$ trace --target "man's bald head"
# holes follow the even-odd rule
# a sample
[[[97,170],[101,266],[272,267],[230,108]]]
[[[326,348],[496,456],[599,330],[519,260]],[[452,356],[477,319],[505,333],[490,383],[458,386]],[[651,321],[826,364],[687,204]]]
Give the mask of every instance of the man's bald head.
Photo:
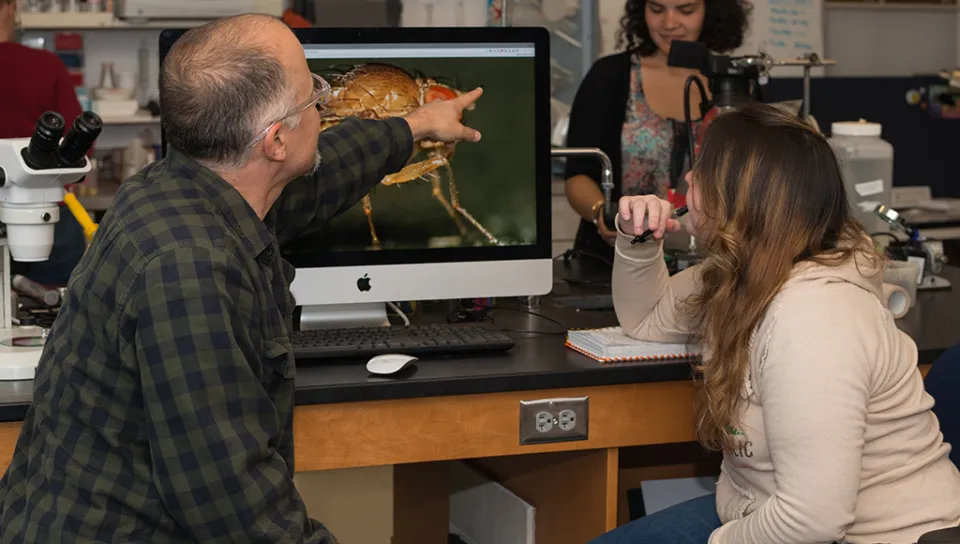
[[[161,116],[170,146],[191,157],[212,166],[230,168],[242,167],[247,158],[247,147],[264,126],[280,117],[293,106],[296,98],[293,86],[289,84],[284,49],[294,37],[288,28],[275,17],[257,14],[247,14],[218,20],[190,30],[178,39],[164,60],[159,79]]]

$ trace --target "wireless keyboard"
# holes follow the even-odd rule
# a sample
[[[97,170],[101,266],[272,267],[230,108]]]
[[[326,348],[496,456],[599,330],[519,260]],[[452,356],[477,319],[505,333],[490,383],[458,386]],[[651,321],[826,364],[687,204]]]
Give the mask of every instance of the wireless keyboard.
[[[407,326],[396,326],[303,330],[292,332],[291,339],[295,357],[304,359],[315,358],[369,357],[387,353],[399,353],[412,355],[431,354],[452,354],[465,352],[504,351],[516,345],[513,339],[489,323],[456,323],[452,324],[414,324]]]

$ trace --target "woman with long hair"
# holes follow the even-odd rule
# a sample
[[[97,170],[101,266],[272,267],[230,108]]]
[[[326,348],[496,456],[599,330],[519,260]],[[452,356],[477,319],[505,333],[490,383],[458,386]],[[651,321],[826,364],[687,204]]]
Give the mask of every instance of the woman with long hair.
[[[772,106],[754,104],[721,115],[708,127],[701,155],[688,175],[689,231],[702,245],[704,261],[670,278],[662,258],[662,237],[681,228],[668,203],[653,195],[626,197],[620,201],[613,281],[614,302],[621,325],[629,336],[649,341],[698,343],[701,347],[695,423],[699,440],[707,448],[724,452],[716,493],[642,518],[596,539],[595,544],[630,543],[790,544],[839,542],[913,544],[923,533],[960,524],[960,472],[952,463],[917,367],[918,349],[880,302],[883,260],[861,225],[851,216],[837,160],[826,139],[796,118]],[[653,240],[631,245],[632,238],[649,227],[655,231]]]

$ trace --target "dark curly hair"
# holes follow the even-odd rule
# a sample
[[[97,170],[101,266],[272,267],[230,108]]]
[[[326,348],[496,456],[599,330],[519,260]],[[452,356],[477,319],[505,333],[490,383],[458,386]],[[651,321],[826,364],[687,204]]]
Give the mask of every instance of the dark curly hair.
[[[705,17],[698,41],[705,44],[709,50],[719,53],[729,52],[741,46],[748,24],[750,6],[742,0],[705,0]],[[657,53],[657,47],[651,38],[645,19],[645,9],[647,0],[627,0],[625,13],[621,20],[621,27],[617,34],[617,47],[626,46],[626,50],[636,52],[643,56],[649,56]]]

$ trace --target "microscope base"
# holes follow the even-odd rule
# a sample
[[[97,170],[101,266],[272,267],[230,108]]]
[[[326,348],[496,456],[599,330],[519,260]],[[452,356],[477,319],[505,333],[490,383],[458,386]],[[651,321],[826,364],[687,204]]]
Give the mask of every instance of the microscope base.
[[[43,339],[40,327],[16,327],[9,329],[0,329],[0,381],[11,381],[30,380],[34,379],[36,368],[39,362],[43,347]]]
[[[941,277],[933,275],[924,275],[923,279],[917,286],[917,290],[937,290],[950,289],[952,285],[950,281]]]

